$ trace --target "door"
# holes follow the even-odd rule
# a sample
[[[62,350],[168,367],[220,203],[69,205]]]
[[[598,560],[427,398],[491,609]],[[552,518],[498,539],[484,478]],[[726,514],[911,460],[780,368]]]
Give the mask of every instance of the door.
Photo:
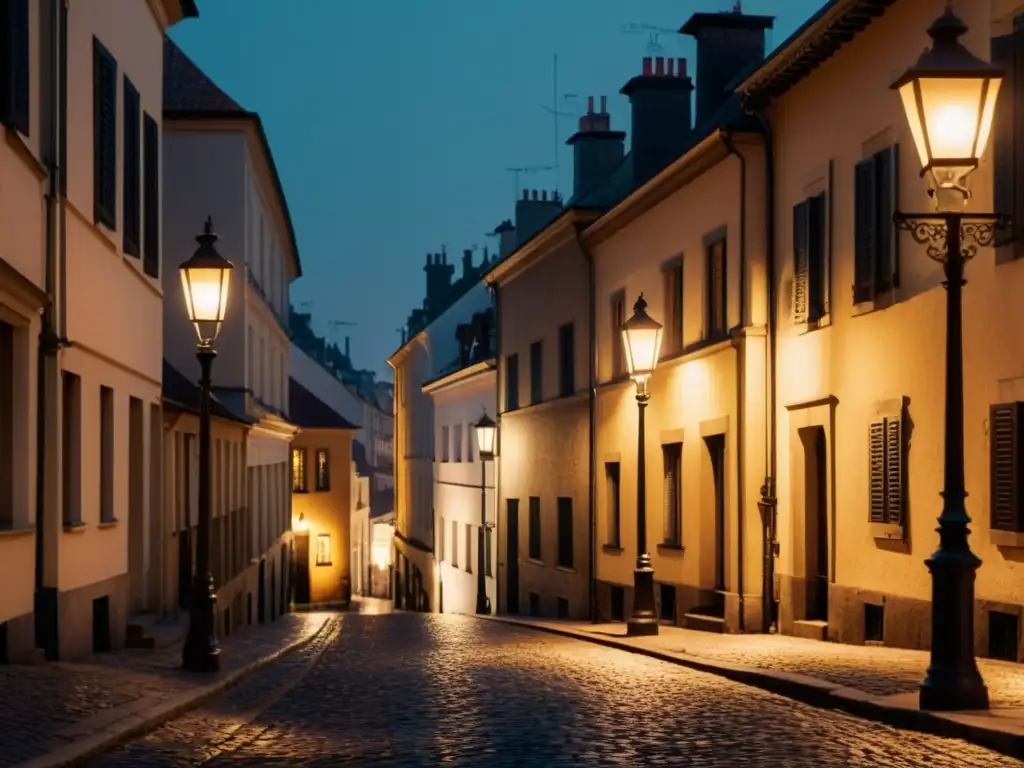
[[[295,568],[294,585],[295,603],[306,606],[310,601],[309,545],[309,534],[300,534],[295,536]]]
[[[714,584],[715,594],[713,605],[717,615],[724,616],[724,593],[726,589],[725,560],[725,435],[715,435],[705,438],[711,461],[713,485],[714,557]]]
[[[507,499],[506,542],[506,567],[507,571],[506,588],[506,611],[510,614],[517,614],[519,610],[519,499]]]
[[[266,579],[266,561],[261,558],[258,571],[258,586],[257,609],[257,621],[261,624],[265,622],[266,618],[266,587],[265,583]]]
[[[806,618],[811,620],[828,621],[829,558],[826,445],[824,429],[820,426],[799,430],[804,450],[804,519],[805,573],[807,588]]]

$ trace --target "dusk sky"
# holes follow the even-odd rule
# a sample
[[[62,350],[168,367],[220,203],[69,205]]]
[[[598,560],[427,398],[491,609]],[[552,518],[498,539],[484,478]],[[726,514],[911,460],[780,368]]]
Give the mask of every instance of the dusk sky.
[[[639,70],[645,55],[685,56],[695,73],[693,39],[670,33],[660,35],[661,51],[650,52],[648,35],[621,33],[627,23],[677,30],[694,11],[729,10],[734,0],[556,0],[393,0],[384,3],[355,0],[199,0],[200,18],[175,26],[172,36],[206,73],[244,107],[262,115],[296,228],[304,276],[292,284],[292,304],[313,313],[316,331],[339,342],[350,335],[354,364],[392,378],[385,360],[400,344],[399,328],[425,295],[425,255],[446,245],[450,260],[459,266],[463,248],[497,245],[487,234],[514,210],[515,176],[507,168],[555,165],[555,120],[549,111],[555,100],[553,56],[558,55],[558,111],[574,115],[558,118],[558,170],[520,174],[520,187],[568,191],[571,187],[571,150],[564,145],[590,95],[608,95],[614,128],[629,131],[629,105],[618,89]],[[822,4],[822,0],[744,0],[743,11],[776,16],[768,49],[783,41]],[[332,329],[331,320],[359,323]]]

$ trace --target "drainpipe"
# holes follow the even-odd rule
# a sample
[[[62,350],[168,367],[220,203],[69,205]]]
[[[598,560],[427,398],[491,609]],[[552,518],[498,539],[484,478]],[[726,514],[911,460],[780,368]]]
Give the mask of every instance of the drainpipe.
[[[596,399],[597,346],[596,337],[596,269],[593,254],[583,243],[581,237],[582,225],[576,225],[575,239],[588,265],[588,415],[589,419],[588,428],[588,595],[590,620],[594,623],[598,622],[596,587]]]
[[[745,442],[745,380],[746,346],[745,329],[747,325],[746,308],[746,221],[747,215],[746,192],[746,157],[736,149],[731,132],[723,133],[723,142],[729,153],[738,159],[740,167],[739,282],[739,333],[733,342],[737,355],[737,387],[736,391],[737,429],[737,586],[739,609],[739,632],[745,632],[744,552],[745,464],[744,458]]]
[[[765,478],[759,503],[764,531],[764,573],[762,589],[763,611],[763,632],[777,631],[777,606],[774,597],[775,558],[779,548],[776,539],[777,509],[776,484],[777,460],[776,388],[777,378],[777,305],[775,291],[775,215],[773,137],[771,124],[762,106],[745,105],[745,111],[758,119],[764,140],[765,154],[765,227],[767,274],[767,295],[768,309],[766,343],[767,360],[765,386],[765,397],[768,408],[765,422],[766,460]]]
[[[501,551],[498,534],[501,529],[500,478],[502,430],[500,426],[501,418],[502,369],[501,362],[501,313],[500,288],[498,283],[492,282],[487,284],[492,294],[494,310],[495,340],[494,356],[495,360],[495,421],[499,424],[496,435],[494,467],[493,473],[495,508],[495,529],[493,559],[499,560]],[[501,594],[497,563],[495,563],[494,575],[495,591],[494,614],[500,614]],[[506,581],[509,564],[506,562]],[[507,605],[506,612],[511,612]]]

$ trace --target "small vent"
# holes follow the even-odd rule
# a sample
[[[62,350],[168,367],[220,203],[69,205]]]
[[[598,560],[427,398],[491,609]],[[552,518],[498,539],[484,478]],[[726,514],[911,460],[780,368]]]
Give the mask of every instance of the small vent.
[[[676,620],[676,589],[674,585],[666,584],[660,584],[660,617],[661,621],[671,624],[675,624]]]
[[[1015,662],[1018,660],[1019,635],[1019,617],[1014,614],[996,611],[988,611],[989,625],[988,656],[992,658]]]
[[[557,600],[557,619],[567,619],[569,616],[569,604],[567,599],[560,597]]]
[[[876,604],[865,604],[865,642],[872,643],[884,643],[884,605]]]
[[[540,617],[541,613],[541,609],[540,594],[533,592],[529,592],[529,615],[532,617]]]
[[[624,621],[624,594],[622,586],[611,586],[610,607],[611,621],[618,622]]]

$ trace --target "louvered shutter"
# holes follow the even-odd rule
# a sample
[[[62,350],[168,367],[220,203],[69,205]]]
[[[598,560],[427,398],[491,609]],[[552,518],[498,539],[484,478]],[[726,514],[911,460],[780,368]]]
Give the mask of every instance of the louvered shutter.
[[[1020,423],[1021,403],[992,405],[990,412],[990,525],[993,530],[1017,532],[1022,531],[1020,484],[1021,455],[1020,450]]]
[[[903,453],[902,420],[898,418],[890,418],[885,421],[885,522],[891,524],[903,524]]]
[[[1015,70],[1016,50],[1021,50],[1020,61],[1024,64],[1024,30],[1015,30],[1013,34],[993,37],[991,43],[991,59],[993,64],[1004,69],[1004,79],[999,91],[990,142],[994,181],[994,211],[1012,215],[1015,211],[1015,134],[1017,130],[1016,110],[1015,106],[1024,97],[1024,93],[1017,95],[1020,88]],[[1003,228],[996,232],[996,246],[1006,245],[1011,233]]]
[[[875,158],[869,158],[857,164],[855,171],[855,207],[854,216],[855,232],[854,303],[873,300],[875,293],[876,261],[877,257],[877,216],[875,166]]]
[[[145,113],[143,120],[144,155],[143,159],[144,171],[144,245],[143,252],[145,273],[154,278],[160,277],[160,139],[159,128],[154,118]]]
[[[808,281],[808,202],[804,201],[793,207],[793,254],[794,262],[793,301],[794,323],[805,323],[809,320],[808,309],[808,294],[809,290]]]
[[[898,198],[897,182],[898,178],[898,147],[894,145],[875,155],[877,222],[876,280],[876,289],[880,291],[890,290],[898,285],[898,239],[893,217],[897,210]]]
[[[885,457],[886,439],[885,420],[871,423],[869,433],[869,518],[872,523],[886,523],[886,489],[885,474],[886,464]]]
[[[116,178],[117,133],[116,128],[116,88],[117,66],[116,61],[99,41],[94,38],[94,110],[93,119],[94,141],[94,220],[116,231]]]
[[[1024,16],[1017,16],[1014,21],[1012,60],[1012,74],[1014,86],[1012,93],[1013,104],[1012,125],[1012,183],[1013,187],[1012,202],[1013,206],[1010,211],[997,211],[1013,213],[1015,234],[1024,231],[1024,189],[1021,189],[1021,181],[1024,177],[1024,117],[1021,113],[1024,96]],[[1024,254],[1024,238],[1016,237],[1014,241],[1014,250],[1016,255]]]
[[[807,200],[808,214],[808,232],[807,243],[808,265],[808,320],[815,321],[828,314],[827,248],[826,197],[824,193]]]
[[[30,129],[30,58],[29,5],[28,0],[0,0],[0,121],[27,136]]]
[[[140,256],[141,212],[141,158],[140,145],[141,117],[139,93],[126,76],[123,81],[124,93],[123,117],[124,121],[123,154],[123,249],[126,254],[136,257]]]

